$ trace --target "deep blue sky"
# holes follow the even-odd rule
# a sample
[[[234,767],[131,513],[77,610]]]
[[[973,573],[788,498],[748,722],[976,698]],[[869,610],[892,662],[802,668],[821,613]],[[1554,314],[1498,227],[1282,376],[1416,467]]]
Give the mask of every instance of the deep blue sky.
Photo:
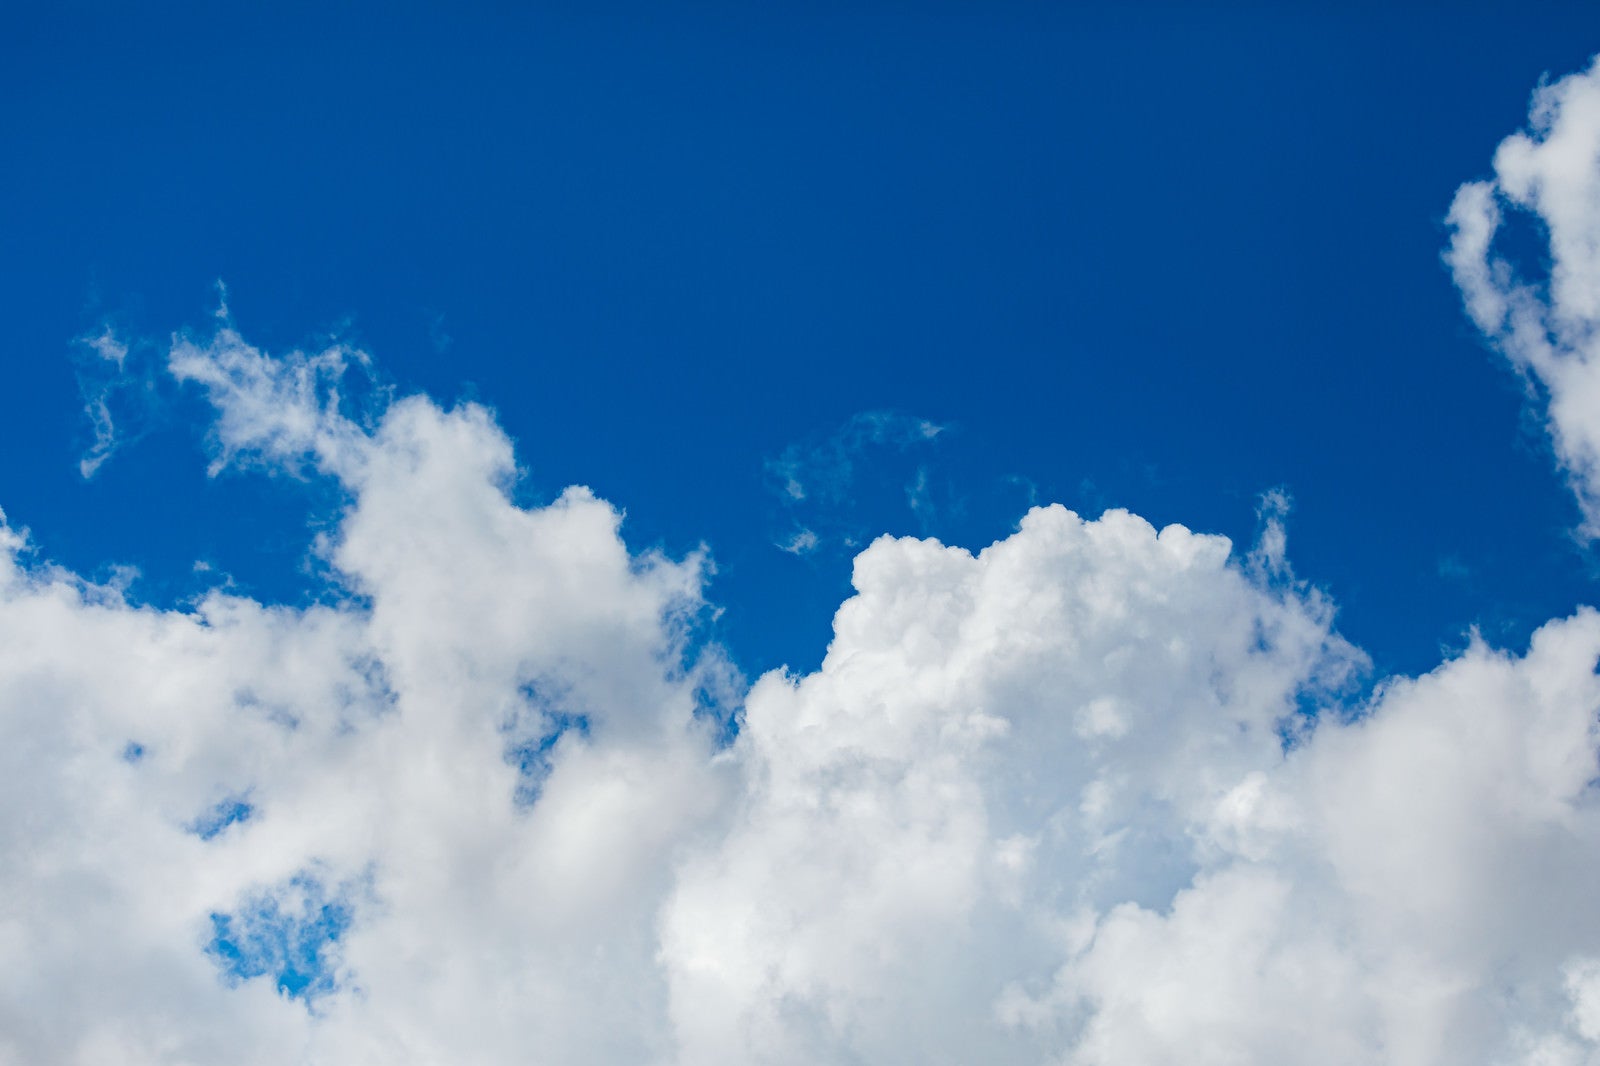
[[[1109,505],[1249,541],[1257,493],[1281,485],[1295,498],[1289,543],[1296,570],[1335,596],[1343,630],[1386,670],[1425,670],[1472,625],[1514,645],[1539,621],[1600,597],[1568,500],[1515,380],[1472,336],[1438,256],[1455,185],[1486,173],[1495,143],[1522,124],[1537,79],[1579,68],[1600,45],[1600,18],[1591,4],[1361,8],[1285,15],[1262,4],[1209,11],[900,3],[847,13],[840,4],[429,10],[396,4],[273,8],[12,5],[0,33],[0,504],[58,562],[91,573],[132,563],[150,601],[181,599],[202,556],[269,600],[304,596],[308,518],[330,501],[255,474],[206,481],[196,412],[168,398],[123,417],[144,430],[87,482],[76,470],[87,441],[71,340],[110,321],[152,355],[175,328],[206,326],[220,277],[241,333],[268,348],[313,343],[335,330],[364,345],[398,388],[490,403],[517,442],[533,500],[580,481],[627,510],[631,544],[713,550],[722,636],[746,670],[815,664],[848,579],[849,553],[833,545],[800,559],[773,548],[800,520],[836,531],[924,533],[977,548],[1010,530],[1033,493],[1092,515]],[[859,412],[889,409],[949,426],[932,445],[864,447],[838,503],[790,516],[765,465],[799,442],[817,444]],[[914,513],[904,491],[921,465],[935,509]]]

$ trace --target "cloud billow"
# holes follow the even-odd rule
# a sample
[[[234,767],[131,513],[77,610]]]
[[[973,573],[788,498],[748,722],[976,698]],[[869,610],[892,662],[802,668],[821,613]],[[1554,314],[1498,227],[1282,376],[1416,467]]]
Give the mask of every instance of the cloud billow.
[[[366,357],[346,348],[272,356],[226,324],[172,344],[166,368],[214,406],[213,465],[297,469],[339,482],[346,508],[320,546],[339,594],[311,607],[269,606],[219,589],[186,610],[154,610],[43,562],[17,526],[0,527],[0,1063],[774,1063],[1592,1064],[1600,1061],[1600,797],[1596,791],[1600,613],[1549,621],[1520,655],[1473,643],[1427,675],[1383,680],[1356,703],[1366,658],[1335,631],[1333,605],[1289,569],[1277,493],[1255,549],[1112,509],[1092,521],[1057,506],[1033,508],[1012,535],[975,553],[927,539],[881,537],[859,554],[826,658],[813,674],[768,673],[744,694],[735,737],[702,710],[706,688],[726,689],[724,658],[696,633],[707,560],[630,551],[617,510],[582,487],[528,509],[507,495],[519,475],[510,442],[485,408],[404,396],[358,421],[339,402],[343,370]],[[1472,234],[1503,186],[1461,194],[1455,264],[1474,317],[1531,368],[1586,364],[1579,346],[1525,351],[1503,325],[1535,291],[1515,289]],[[1570,104],[1590,88],[1561,81],[1541,99],[1553,131],[1600,118]],[[1552,407],[1560,442],[1600,435],[1580,403]],[[1583,300],[1556,284],[1544,313],[1578,322]],[[1580,443],[1561,455],[1586,493]]]

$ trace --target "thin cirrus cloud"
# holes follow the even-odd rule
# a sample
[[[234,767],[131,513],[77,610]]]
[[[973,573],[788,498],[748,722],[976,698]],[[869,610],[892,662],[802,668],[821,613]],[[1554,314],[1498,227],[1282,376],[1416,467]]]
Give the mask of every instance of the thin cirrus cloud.
[[[774,543],[781,551],[804,556],[825,547],[858,548],[870,537],[851,513],[848,502],[861,491],[859,472],[864,456],[887,449],[902,453],[934,443],[949,427],[898,411],[882,410],[859,412],[826,435],[791,444],[764,464],[769,488],[780,503],[788,530]],[[908,505],[921,518],[929,508],[926,469],[920,467],[905,488]]]
[[[79,371],[79,385],[85,405],[83,410],[91,428],[92,439],[79,461],[79,473],[86,479],[92,478],[98,470],[111,456],[119,444],[118,435],[111,407],[112,395],[125,384],[124,372],[129,352],[128,346],[108,324],[100,332],[79,338],[78,347],[86,357]]]
[[[880,538],[859,554],[825,662],[804,677],[774,671],[748,689],[732,741],[706,696],[727,665],[696,637],[706,560],[629,551],[618,511],[580,487],[533,509],[512,503],[513,449],[484,408],[405,396],[359,423],[344,413],[339,382],[359,352],[265,354],[226,323],[171,346],[167,372],[212,402],[214,466],[294,467],[339,481],[347,504],[323,550],[343,598],[295,609],[215,591],[188,611],[156,611],[45,563],[16,526],[0,542],[0,1062],[164,1063],[711,1063],[1580,1064],[1600,1062],[1600,808],[1595,789],[1600,615],[1589,609],[1542,626],[1522,655],[1475,642],[1425,676],[1386,679],[1355,703],[1366,659],[1333,629],[1333,606],[1288,566],[1281,493],[1268,496],[1255,549],[1114,510],[1089,521],[1058,506],[1033,508],[1014,534],[976,553],[929,540]],[[1475,321],[1549,392],[1557,450],[1587,507],[1600,412],[1587,408],[1587,270],[1600,79],[1593,71],[1540,91],[1533,133],[1501,147],[1495,183],[1463,187],[1451,260]],[[1546,297],[1489,254],[1498,201],[1537,210],[1549,227],[1555,270]]]

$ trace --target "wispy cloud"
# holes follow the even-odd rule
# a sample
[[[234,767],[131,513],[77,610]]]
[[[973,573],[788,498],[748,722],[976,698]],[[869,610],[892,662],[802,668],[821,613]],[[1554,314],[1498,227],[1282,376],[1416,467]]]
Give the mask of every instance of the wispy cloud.
[[[79,470],[82,477],[90,479],[111,456],[118,446],[117,430],[111,407],[113,395],[129,384],[125,373],[129,350],[128,345],[119,339],[112,326],[106,325],[98,332],[80,337],[76,343],[79,351],[90,357],[86,364],[81,360],[78,376],[79,386],[92,437],[91,443],[79,460]]]
[[[847,496],[855,480],[856,467],[868,449],[879,445],[899,450],[934,441],[947,428],[928,420],[893,411],[870,411],[856,414],[839,427],[821,438],[789,445],[780,456],[766,462],[767,474],[781,496],[793,501],[814,500],[838,502]]]
[[[1488,340],[1531,382],[1535,396],[1546,403],[1547,423],[1555,451],[1583,510],[1585,535],[1600,538],[1600,64],[1540,87],[1533,97],[1528,130],[1506,137],[1494,155],[1494,179],[1463,184],[1448,213],[1453,236],[1446,257],[1472,319]],[[1548,271],[1529,278],[1500,247],[1509,222],[1533,222],[1548,254]]]
[[[788,445],[780,455],[765,462],[768,485],[788,515],[799,523],[797,533],[778,540],[777,547],[795,554],[806,554],[826,544],[849,547],[866,539],[852,512],[853,496],[859,489],[863,469],[876,469],[885,453],[893,456],[936,441],[948,427],[893,410],[858,413],[828,433]],[[915,494],[908,485],[907,499],[917,514],[917,503],[926,503],[927,470],[920,467],[912,482],[920,478],[923,488]]]
[[[804,555],[816,550],[819,544],[819,539],[815,532],[806,528],[799,528],[792,535],[777,543],[776,547],[785,552],[796,555]]]
[[[447,329],[446,318],[442,312],[430,311],[427,315],[427,322],[429,342],[435,353],[441,355],[447,354],[455,342]]]

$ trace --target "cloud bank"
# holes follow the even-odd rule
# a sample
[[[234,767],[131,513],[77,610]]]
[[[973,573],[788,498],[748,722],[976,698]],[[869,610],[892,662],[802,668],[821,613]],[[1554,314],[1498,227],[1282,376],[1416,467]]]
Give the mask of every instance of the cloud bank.
[[[1278,495],[1253,549],[1114,510],[1090,521],[1059,507],[1034,508],[1011,536],[976,553],[930,540],[879,538],[859,555],[826,659],[814,674],[768,673],[742,697],[735,736],[724,725],[727,665],[696,636],[706,564],[629,550],[616,508],[575,487],[546,507],[517,507],[513,447],[486,409],[406,396],[359,420],[339,396],[352,349],[270,356],[227,325],[173,342],[166,369],[213,404],[213,465],[292,469],[338,482],[347,504],[320,550],[342,596],[308,609],[266,605],[218,589],[187,610],[156,610],[48,564],[17,525],[0,529],[0,1063],[558,1063],[1341,1064],[1600,1064],[1599,613],[1550,621],[1520,654],[1473,643],[1425,677],[1387,679],[1353,703],[1365,658],[1333,630],[1333,607],[1289,568]],[[1476,322],[1548,390],[1558,451],[1587,507],[1600,416],[1584,404],[1597,287],[1585,296],[1600,95],[1593,72],[1541,92],[1534,136],[1502,145],[1495,183],[1463,187],[1451,257]],[[1556,270],[1547,288],[1520,281],[1489,250],[1500,200],[1542,212]]]

